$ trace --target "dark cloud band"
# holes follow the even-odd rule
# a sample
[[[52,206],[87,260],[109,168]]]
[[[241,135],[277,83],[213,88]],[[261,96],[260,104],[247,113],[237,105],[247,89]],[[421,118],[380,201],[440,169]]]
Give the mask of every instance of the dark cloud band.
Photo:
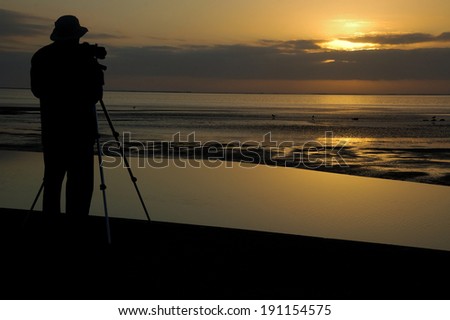
[[[375,50],[311,52],[300,50],[287,53],[278,46],[221,45],[208,47],[173,47],[111,48],[112,56],[110,62],[115,73],[126,75],[136,75],[196,77],[207,78],[279,80],[392,80],[417,79],[427,79],[446,80],[450,79],[450,48],[439,48],[407,50]]]
[[[344,40],[352,42],[363,43],[371,43],[383,45],[393,45],[416,44],[430,42],[450,42],[450,32],[445,32],[437,36],[435,36],[430,34],[422,33],[391,34],[379,34],[359,36],[358,37],[342,38]]]

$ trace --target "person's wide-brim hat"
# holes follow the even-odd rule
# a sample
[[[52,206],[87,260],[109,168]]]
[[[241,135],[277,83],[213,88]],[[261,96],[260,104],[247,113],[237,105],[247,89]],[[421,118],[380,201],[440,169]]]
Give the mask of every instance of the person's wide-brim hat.
[[[66,40],[79,39],[89,31],[86,27],[81,26],[77,17],[70,15],[66,15],[62,16],[56,20],[54,29],[50,37],[51,40],[56,41]]]

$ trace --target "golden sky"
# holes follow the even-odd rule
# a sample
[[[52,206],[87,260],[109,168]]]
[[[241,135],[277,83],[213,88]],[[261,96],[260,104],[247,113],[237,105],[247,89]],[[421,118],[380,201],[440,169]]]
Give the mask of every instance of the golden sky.
[[[66,14],[75,14],[90,31],[84,40],[106,46],[109,54],[105,63],[110,67],[107,76],[107,87],[115,89],[207,91],[381,93],[450,93],[450,17],[450,0],[380,0],[376,1],[356,0],[220,0],[100,0],[96,1],[16,0],[2,0],[0,7],[0,53],[5,66],[20,62],[8,57],[16,50],[25,55],[50,42],[48,38],[57,17]],[[19,85],[20,77],[3,75],[0,79],[0,85],[7,86]]]

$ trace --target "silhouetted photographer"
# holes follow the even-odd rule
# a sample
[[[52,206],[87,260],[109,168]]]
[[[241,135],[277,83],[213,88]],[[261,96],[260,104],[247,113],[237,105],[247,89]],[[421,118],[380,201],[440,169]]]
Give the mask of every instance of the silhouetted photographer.
[[[60,213],[60,200],[63,181],[66,176],[66,214],[88,215],[93,191],[94,169],[94,146],[97,135],[96,111],[95,104],[102,99],[104,79],[102,66],[97,62],[97,58],[102,59],[106,56],[106,49],[86,43],[80,44],[80,38],[88,32],[87,28],[81,26],[78,20],[75,16],[66,15],[59,18],[55,23],[55,27],[50,37],[53,42],[37,51],[32,58],[31,65],[31,88],[34,95],[40,99],[42,140],[45,166],[44,181],[43,211],[47,213]]]

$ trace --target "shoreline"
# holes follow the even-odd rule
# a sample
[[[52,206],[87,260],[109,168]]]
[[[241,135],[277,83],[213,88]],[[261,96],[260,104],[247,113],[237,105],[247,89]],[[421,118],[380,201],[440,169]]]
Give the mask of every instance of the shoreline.
[[[449,299],[447,291],[437,289],[436,285],[447,287],[450,283],[448,275],[450,252],[445,251],[353,241],[255,231],[164,222],[152,222],[110,217],[112,241],[109,246],[106,241],[104,217],[89,216],[86,220],[74,219],[64,214],[50,218],[36,211],[27,217],[28,211],[2,208],[0,212],[0,243],[5,263],[3,271],[16,280],[4,283],[3,294],[6,299],[236,299]]]
[[[191,143],[181,144],[175,144],[167,142],[155,142],[152,149],[144,149],[131,145],[125,146],[125,154],[131,161],[142,162],[151,167],[161,168],[158,163],[171,160],[175,162],[186,163],[212,162],[212,169],[217,161],[234,163],[246,165],[264,165],[308,170],[372,178],[420,183],[444,186],[450,186],[450,172],[439,175],[429,175],[426,170],[428,166],[439,166],[445,169],[449,165],[445,162],[450,158],[450,148],[405,148],[401,149],[383,148],[375,148],[359,149],[352,147],[345,147],[339,150],[339,158],[337,158],[332,147],[316,148],[311,156],[306,150],[294,149],[288,154],[281,154],[279,149],[258,148],[254,146],[243,146],[235,147],[228,145],[224,148],[223,144],[195,145]],[[0,144],[0,150],[24,152],[42,152],[41,146],[34,143],[18,147],[14,145]],[[111,144],[105,147],[103,153],[104,157],[120,158],[120,153],[114,145],[110,150]],[[394,163],[396,167],[391,170],[386,170],[386,164],[378,163],[380,157],[390,157]],[[367,164],[359,163],[354,157],[365,157],[365,154],[372,154],[373,159],[367,159]],[[327,159],[333,162],[317,166],[317,161],[321,161]],[[346,161],[343,166],[341,160]],[[112,159],[113,163],[118,162]],[[373,155],[375,151],[377,155]]]

